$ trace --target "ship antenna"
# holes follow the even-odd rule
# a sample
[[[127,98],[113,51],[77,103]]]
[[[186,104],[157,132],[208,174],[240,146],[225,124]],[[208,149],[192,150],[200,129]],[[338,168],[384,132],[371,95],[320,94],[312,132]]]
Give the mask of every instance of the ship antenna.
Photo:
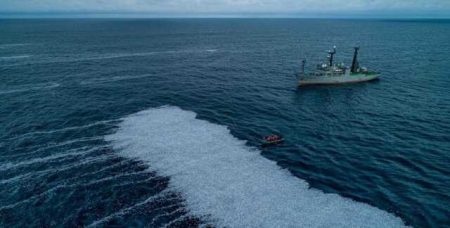
[[[305,73],[305,71],[306,59],[303,59],[302,62],[301,71],[301,75],[304,75]]]
[[[359,64],[357,58],[359,49],[358,45],[357,47],[354,47],[354,52],[353,59],[352,63],[351,70],[352,73],[356,73],[359,67]]]

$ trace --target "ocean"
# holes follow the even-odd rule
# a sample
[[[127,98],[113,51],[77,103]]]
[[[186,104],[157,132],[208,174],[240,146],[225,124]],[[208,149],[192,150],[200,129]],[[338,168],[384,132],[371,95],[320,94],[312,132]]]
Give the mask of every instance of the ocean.
[[[450,76],[448,72],[450,47],[450,20],[240,19],[33,19],[17,20],[1,19],[0,24],[0,227],[403,227],[449,227],[450,220]],[[360,64],[382,73],[380,80],[361,84],[334,86],[296,87],[302,59],[307,59],[306,70],[313,70],[318,62],[325,61],[326,51],[337,45],[336,61],[350,64],[354,46],[360,46]],[[285,142],[277,146],[261,148],[261,137],[274,133],[283,135]]]

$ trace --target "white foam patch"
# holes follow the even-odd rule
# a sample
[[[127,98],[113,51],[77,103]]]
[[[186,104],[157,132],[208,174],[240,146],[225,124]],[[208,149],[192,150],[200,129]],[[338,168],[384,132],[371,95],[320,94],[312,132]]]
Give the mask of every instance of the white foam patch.
[[[310,189],[306,182],[292,175],[289,171],[281,169],[276,163],[261,156],[258,150],[245,145],[245,141],[233,137],[227,127],[196,119],[196,114],[176,107],[164,107],[146,110],[124,118],[116,133],[105,137],[122,156],[139,159],[148,162],[149,166],[160,175],[170,177],[169,188],[182,194],[190,214],[200,217],[220,227],[403,227],[403,222],[398,217],[364,203],[359,203],[335,194],[326,194],[319,190]]]

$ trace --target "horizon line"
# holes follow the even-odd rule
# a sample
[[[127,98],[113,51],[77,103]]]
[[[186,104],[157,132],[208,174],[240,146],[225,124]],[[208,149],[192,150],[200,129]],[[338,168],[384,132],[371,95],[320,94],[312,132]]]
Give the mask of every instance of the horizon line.
[[[386,16],[266,16],[268,15],[260,16],[230,15],[223,16],[223,15],[194,16],[185,15],[181,16],[128,16],[106,15],[30,15],[26,16],[22,15],[4,15],[0,12],[0,19],[339,19],[343,20],[347,19],[362,20],[371,20],[369,19],[378,20],[445,20],[450,20],[450,17],[437,17],[415,16],[402,16],[398,17]]]
[[[30,11],[0,11],[0,18],[4,19],[13,18],[22,19],[31,18],[116,18],[118,19],[123,18],[148,19],[157,18],[219,18],[272,18],[327,19],[439,19],[450,19],[450,14],[446,11],[415,11],[403,12],[370,10],[372,11],[350,11],[340,12],[336,11],[322,12],[249,12],[199,12],[195,13],[191,12],[138,12],[102,11],[38,11],[34,12]]]

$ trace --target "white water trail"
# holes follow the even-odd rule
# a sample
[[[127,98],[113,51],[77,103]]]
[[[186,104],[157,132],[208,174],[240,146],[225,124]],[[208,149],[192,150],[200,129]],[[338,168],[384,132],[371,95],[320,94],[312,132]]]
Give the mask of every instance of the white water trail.
[[[8,140],[14,140],[27,137],[30,136],[45,134],[51,134],[56,133],[69,131],[73,130],[77,130],[89,128],[100,125],[105,125],[113,123],[119,121],[116,119],[110,119],[112,120],[108,120],[98,121],[90,124],[78,126],[75,126],[63,128],[47,131],[38,131],[30,132],[12,137],[10,138],[5,139]]]
[[[182,195],[190,215],[202,218],[220,227],[400,227],[405,226],[401,219],[389,213],[364,203],[360,203],[336,194],[327,194],[319,190],[309,188],[306,182],[292,175],[289,171],[282,169],[274,162],[262,157],[257,149],[247,146],[245,142],[232,136],[227,127],[196,119],[196,113],[177,108],[179,107],[166,107],[148,109],[126,117],[119,125],[117,132],[105,137],[120,155],[128,158],[139,159],[148,163],[149,167],[160,175],[170,177],[169,189]]]
[[[52,89],[60,86],[60,84],[56,83],[41,83],[37,84],[25,85],[19,87],[2,90],[0,90],[0,95],[5,94],[19,93],[33,91],[39,90]]]
[[[120,81],[127,80],[139,79],[142,78],[154,76],[154,74],[144,74],[140,75],[128,75],[118,76],[106,77],[96,78],[85,80],[80,82],[80,85],[102,84],[105,83]]]
[[[218,51],[215,49],[210,49],[206,50],[178,50],[156,51],[145,52],[123,53],[113,53],[94,56],[85,56],[87,57],[79,56],[75,56],[67,58],[68,57],[52,57],[47,60],[23,63],[11,64],[7,65],[3,65],[3,67],[16,67],[25,65],[44,64],[67,63],[71,63],[88,61],[105,60],[122,58],[141,57],[158,55],[177,54],[201,53],[204,52],[213,52]]]
[[[29,156],[34,154],[38,154],[43,151],[50,149],[61,147],[77,143],[87,142],[94,141],[103,140],[103,137],[97,136],[93,137],[85,137],[72,140],[65,141],[60,143],[54,143],[54,142],[44,145],[40,145],[32,147],[30,148],[32,149],[36,148],[40,148],[29,152],[21,153],[17,153],[12,155],[8,155],[0,156],[0,160],[2,158],[15,158],[20,157],[25,155]]]
[[[109,221],[114,218],[119,217],[125,215],[137,207],[142,206],[151,202],[158,200],[163,200],[170,192],[166,190],[165,190],[151,197],[150,197],[143,201],[129,207],[122,209],[119,211],[109,215],[101,219],[97,220],[90,224],[86,226],[86,228],[99,226],[100,225]]]
[[[15,60],[29,58],[32,56],[30,55],[17,55],[13,56],[4,56],[0,57],[0,60]]]
[[[0,44],[0,49],[12,48],[17,47],[29,45],[32,45],[29,43],[11,43],[7,44]]]
[[[64,160],[60,160],[61,158],[65,159],[76,156],[89,154],[100,149],[106,148],[108,147],[105,146],[101,147],[95,147],[88,150],[73,149],[66,152],[63,152],[54,154],[47,156],[35,158],[18,162],[10,162],[2,164],[0,164],[0,171],[3,171],[20,167],[32,165],[38,163],[45,163],[50,162],[54,160],[58,160],[62,161]]]
[[[37,179],[45,175],[47,175],[53,173],[59,173],[77,168],[81,168],[85,165],[89,165],[97,162],[101,162],[110,159],[114,158],[115,156],[108,154],[105,155],[95,156],[84,159],[74,164],[65,165],[62,167],[46,169],[47,170],[35,171],[31,170],[28,172],[15,176],[11,177],[7,179],[0,179],[0,184],[9,184],[16,183],[20,181],[27,181],[31,179]]]
[[[169,204],[169,205],[162,207],[158,208],[158,210],[163,210],[161,211],[167,210],[173,208],[175,208],[176,209],[171,212],[164,212],[154,217],[150,223],[151,226],[157,221],[161,218],[166,217],[172,216],[172,215],[176,213],[185,211],[185,209],[184,208],[180,208],[180,205],[176,204]]]

